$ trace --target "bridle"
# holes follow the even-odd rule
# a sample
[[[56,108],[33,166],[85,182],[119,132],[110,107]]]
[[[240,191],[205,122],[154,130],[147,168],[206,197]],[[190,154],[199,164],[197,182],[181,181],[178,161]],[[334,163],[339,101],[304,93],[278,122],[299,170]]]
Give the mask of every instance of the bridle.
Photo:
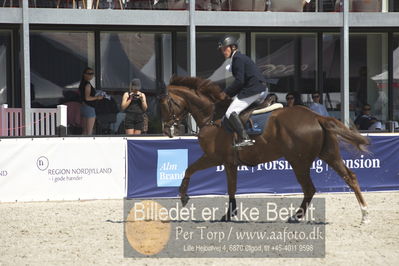
[[[178,103],[167,93],[167,94],[162,95],[162,98],[166,98],[167,107],[168,111],[168,115],[167,122],[164,123],[164,127],[166,127],[170,129],[175,126],[179,126],[180,122],[186,119],[189,112],[185,107],[183,107]],[[201,125],[197,125],[201,128],[205,126],[214,126],[215,124],[214,119],[215,113],[213,110],[213,113],[209,120],[205,123]],[[172,107],[175,106],[178,108],[183,110],[183,114],[179,116],[175,114],[175,109]],[[193,133],[198,133],[197,131],[192,129],[188,129]]]
[[[165,94],[164,96],[163,94],[163,98],[166,98],[166,102],[168,107],[168,112],[169,116],[167,122],[165,122],[164,126],[168,127],[169,129],[173,127],[174,126],[178,126],[180,122],[186,118],[188,113],[188,110],[184,112],[182,116],[179,117],[179,116],[175,114],[175,109],[172,107],[175,106],[181,109],[183,108],[168,94]]]

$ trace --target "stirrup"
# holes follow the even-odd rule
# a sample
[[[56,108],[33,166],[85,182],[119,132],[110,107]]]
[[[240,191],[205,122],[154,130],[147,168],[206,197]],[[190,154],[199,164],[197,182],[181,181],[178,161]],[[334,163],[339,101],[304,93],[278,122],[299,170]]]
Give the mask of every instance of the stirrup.
[[[255,145],[254,144],[255,141],[250,139],[246,139],[242,140],[242,141],[235,144],[234,146],[237,147],[242,147]]]

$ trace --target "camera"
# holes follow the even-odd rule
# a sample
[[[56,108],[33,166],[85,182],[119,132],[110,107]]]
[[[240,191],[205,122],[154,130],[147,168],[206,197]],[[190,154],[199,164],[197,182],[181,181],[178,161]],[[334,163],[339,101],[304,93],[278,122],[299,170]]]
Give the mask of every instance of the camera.
[[[138,94],[130,94],[129,97],[129,99],[136,99],[140,98],[140,95]]]

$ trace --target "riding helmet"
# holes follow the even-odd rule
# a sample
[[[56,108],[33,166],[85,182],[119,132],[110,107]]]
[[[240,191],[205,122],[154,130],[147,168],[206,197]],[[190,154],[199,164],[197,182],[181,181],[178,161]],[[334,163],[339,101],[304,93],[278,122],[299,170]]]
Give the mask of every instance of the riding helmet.
[[[218,44],[218,49],[222,48],[223,47],[234,45],[237,47],[238,47],[238,42],[236,38],[232,36],[225,36]]]

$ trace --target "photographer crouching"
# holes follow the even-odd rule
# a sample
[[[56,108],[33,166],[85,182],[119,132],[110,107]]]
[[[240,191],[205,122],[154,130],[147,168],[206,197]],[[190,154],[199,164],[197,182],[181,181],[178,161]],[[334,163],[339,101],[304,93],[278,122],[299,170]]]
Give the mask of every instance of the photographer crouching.
[[[141,83],[140,79],[133,79],[130,84],[128,92],[125,92],[123,95],[121,105],[121,109],[125,111],[126,115],[125,120],[125,134],[130,135],[138,135],[142,132],[144,124],[144,114],[147,109],[147,103],[145,94],[141,92]]]

